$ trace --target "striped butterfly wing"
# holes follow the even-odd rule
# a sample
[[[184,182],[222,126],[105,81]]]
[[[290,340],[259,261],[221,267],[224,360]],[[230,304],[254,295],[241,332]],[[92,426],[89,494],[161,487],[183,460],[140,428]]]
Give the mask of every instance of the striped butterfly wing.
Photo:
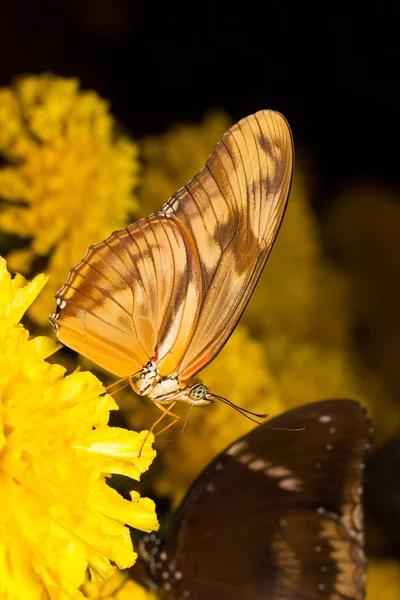
[[[106,240],[90,248],[82,261],[72,269],[66,283],[57,294],[58,314],[50,317],[60,340],[108,370],[122,377],[130,375],[141,369],[151,358],[156,357],[159,371],[162,376],[179,373],[181,381],[187,380],[215,356],[230,335],[247,303],[271,249],[282,219],[290,187],[293,163],[293,154],[290,130],[283,117],[272,111],[261,111],[242,120],[225,134],[211,155],[204,169],[166,203],[161,211],[137,222],[124,230],[115,232]]]
[[[153,585],[157,585],[161,598],[201,600],[361,600],[364,596],[364,579],[365,567],[361,495],[363,466],[371,435],[370,425],[364,409],[354,401],[332,400],[300,407],[271,420],[268,426],[284,428],[306,427],[305,431],[281,431],[259,427],[243,437],[215,459],[192,486],[174,518],[166,541],[160,546],[147,538],[146,551],[150,576]]]
[[[155,354],[157,346],[160,356],[170,359],[173,353],[181,356],[188,343],[198,316],[202,291],[199,263],[194,245],[184,225],[175,220],[158,213],[135,223],[123,230],[114,232],[108,239],[89,248],[83,260],[71,269],[66,283],[56,295],[59,313],[50,317],[61,342],[74,349],[109,371],[121,377],[126,377],[140,370]]]

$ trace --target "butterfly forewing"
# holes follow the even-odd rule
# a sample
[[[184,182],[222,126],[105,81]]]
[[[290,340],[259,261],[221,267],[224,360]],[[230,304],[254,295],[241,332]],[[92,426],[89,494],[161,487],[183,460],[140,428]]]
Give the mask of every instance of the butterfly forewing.
[[[180,377],[182,381],[190,378],[210,361],[220,350],[236,325],[253,291],[276,237],[284,212],[290,188],[293,165],[293,150],[290,130],[282,115],[271,111],[261,111],[244,119],[234,126],[225,134],[208,160],[205,168],[186,186],[173,196],[164,208],[166,214],[175,214],[187,225],[196,244],[202,268],[202,279],[204,291],[200,314],[190,344],[179,368]]]
[[[84,259],[72,269],[66,283],[57,294],[58,314],[50,317],[60,340],[120,377],[130,376],[142,368],[155,356],[160,376],[178,375],[181,382],[188,380],[216,355],[230,335],[247,303],[271,249],[283,215],[290,187],[293,163],[292,141],[289,127],[281,115],[272,111],[261,111],[241,121],[226,133],[208,160],[205,168],[167,202],[159,212],[111,235],[108,239],[90,248]]]
[[[364,593],[364,574],[365,568],[361,498],[362,473],[365,454],[369,445],[370,426],[364,410],[359,404],[349,401],[327,401],[298,408],[269,422],[270,427],[292,428],[304,425],[305,431],[280,431],[259,427],[245,436],[217,458],[193,485],[173,521],[169,535],[152,562],[153,575],[159,583],[162,597],[173,599],[212,600],[245,599],[292,600],[362,600]]]

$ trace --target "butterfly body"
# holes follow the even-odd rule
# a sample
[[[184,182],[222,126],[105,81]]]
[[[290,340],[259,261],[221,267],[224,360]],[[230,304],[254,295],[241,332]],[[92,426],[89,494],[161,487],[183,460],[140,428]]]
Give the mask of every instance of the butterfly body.
[[[124,230],[114,232],[106,240],[90,247],[83,259],[72,268],[65,284],[56,294],[57,310],[50,318],[59,340],[121,378],[127,378],[140,395],[145,395],[160,405],[178,401],[208,405],[214,398],[205,387],[199,388],[197,375],[220,351],[233,331],[250,298],[271,250],[283,217],[290,189],[293,166],[293,147],[290,129],[284,118],[274,111],[261,111],[243,119],[227,131],[210,156],[204,168],[165,203],[161,210],[132,224]]]
[[[212,394],[209,394],[208,389],[203,383],[198,380],[181,383],[176,375],[164,377],[158,372],[156,360],[149,362],[139,373],[136,377],[129,377],[132,386],[138,395],[149,397],[154,403],[161,404],[170,404],[177,401],[200,405],[212,404]]]

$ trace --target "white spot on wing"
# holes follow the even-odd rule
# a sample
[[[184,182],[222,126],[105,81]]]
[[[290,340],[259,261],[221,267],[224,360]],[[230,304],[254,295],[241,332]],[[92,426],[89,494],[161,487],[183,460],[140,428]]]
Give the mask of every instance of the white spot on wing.
[[[228,449],[227,454],[230,456],[235,456],[241,451],[247,448],[247,442],[243,440],[240,441],[236,443]]]
[[[251,460],[252,461],[254,457],[254,455],[249,453],[245,453],[238,457],[237,462],[247,465]]]
[[[248,465],[248,468],[253,471],[259,471],[271,466],[270,462],[264,459],[260,458],[252,460]]]
[[[329,415],[321,415],[318,420],[322,423],[328,423],[332,421],[332,417]]]
[[[276,466],[271,467],[266,470],[266,474],[272,477],[280,478],[285,477],[291,476],[293,473],[291,470],[285,467],[280,465],[276,465]]]
[[[291,492],[300,492],[302,483],[301,480],[298,479],[294,477],[288,477],[286,478],[281,480],[278,484],[278,486],[282,489],[284,489]]]

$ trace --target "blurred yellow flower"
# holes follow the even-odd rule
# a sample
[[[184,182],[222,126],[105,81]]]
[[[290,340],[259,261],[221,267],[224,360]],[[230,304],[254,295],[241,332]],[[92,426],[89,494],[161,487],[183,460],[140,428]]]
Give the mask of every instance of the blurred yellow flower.
[[[400,200],[398,191],[372,182],[365,182],[351,185],[340,193],[327,216],[325,226],[327,235],[351,281],[352,302],[350,308],[357,327],[360,350],[368,366],[374,368],[388,383],[392,388],[394,397],[398,398],[400,393],[400,371],[399,366],[400,344],[400,332],[397,326],[400,301]]]
[[[106,484],[106,478],[116,473],[138,480],[143,472],[147,470],[155,455],[150,436],[139,459],[138,455],[145,432],[138,433],[108,426],[109,412],[118,408],[96,378],[89,372],[77,372],[64,377],[64,367],[43,360],[57,349],[56,343],[45,337],[29,338],[29,332],[18,322],[47,279],[41,274],[28,284],[19,274],[13,280],[7,271],[5,260],[0,258],[0,400],[0,597],[6,600],[40,600],[44,598],[76,598],[88,567],[94,580],[108,578],[116,568],[126,568],[134,563],[136,556],[126,524],[145,531],[151,531],[158,528],[153,502],[133,491],[129,502]]]
[[[133,580],[128,578],[128,574],[124,572],[116,571],[114,575],[105,582],[99,584],[95,584],[91,582],[86,582],[82,589],[84,596],[93,600],[156,600],[160,597],[153,591],[147,590]]]
[[[275,244],[267,263],[263,274],[244,314],[244,319],[253,334],[259,337],[268,337],[272,334],[286,334],[292,342],[310,341],[320,343],[324,346],[333,345],[343,346],[348,343],[350,332],[346,307],[348,286],[346,278],[334,268],[324,255],[319,225],[310,205],[310,186],[300,157],[296,159],[296,168],[290,197],[284,219]]]
[[[23,273],[30,273],[33,261],[39,257],[48,257],[47,271],[51,278],[40,299],[29,312],[39,324],[47,323],[47,315],[53,310],[54,293],[64,282],[70,268],[83,256],[89,245],[107,237],[112,230],[125,226],[131,213],[137,209],[137,202],[132,190],[137,181],[137,146],[127,138],[116,134],[114,118],[108,113],[108,104],[95,93],[79,91],[79,81],[47,75],[25,77],[16,81],[12,87],[0,89],[0,154],[8,163],[0,169],[0,197],[5,200],[0,217],[0,230],[26,239],[28,245],[9,254],[9,267]]]
[[[370,560],[368,562],[366,586],[366,600],[397,600],[400,596],[400,562],[393,560]]]

